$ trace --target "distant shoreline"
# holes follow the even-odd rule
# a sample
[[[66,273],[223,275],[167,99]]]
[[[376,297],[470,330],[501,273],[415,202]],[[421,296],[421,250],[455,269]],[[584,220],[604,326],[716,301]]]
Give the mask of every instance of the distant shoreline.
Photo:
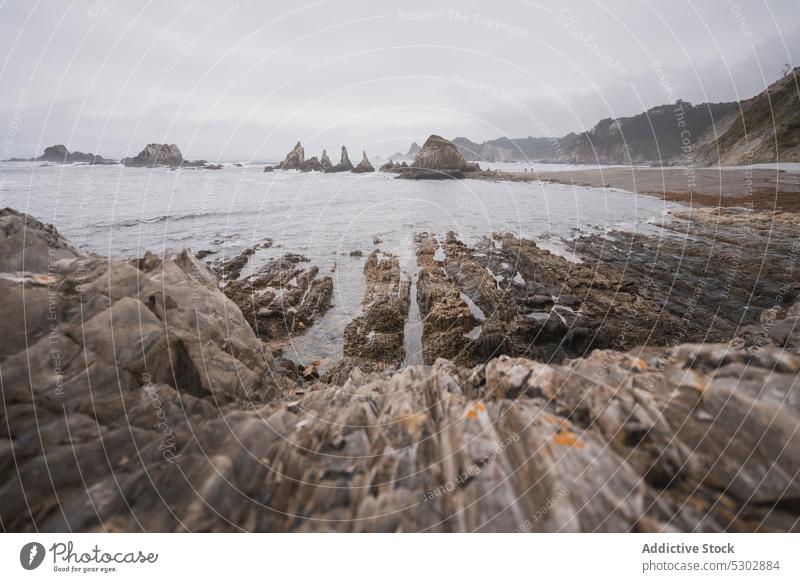
[[[728,168],[691,168],[669,167],[659,168],[631,166],[623,168],[606,168],[537,172],[483,171],[467,175],[468,179],[521,182],[535,182],[540,181],[597,188],[612,188],[700,206],[745,206],[757,209],[770,209],[800,212],[800,173],[781,170]]]

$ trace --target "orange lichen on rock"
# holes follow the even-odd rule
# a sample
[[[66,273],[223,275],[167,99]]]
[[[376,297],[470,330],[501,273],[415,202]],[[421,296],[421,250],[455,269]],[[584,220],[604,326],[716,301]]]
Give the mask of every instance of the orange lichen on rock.
[[[466,418],[471,419],[477,419],[479,414],[485,412],[486,408],[484,403],[480,401],[470,406],[466,413]]]
[[[553,442],[561,446],[566,446],[572,448],[578,448],[580,449],[585,448],[585,444],[579,440],[579,439],[567,426],[565,422],[562,422],[558,432],[553,437]]]

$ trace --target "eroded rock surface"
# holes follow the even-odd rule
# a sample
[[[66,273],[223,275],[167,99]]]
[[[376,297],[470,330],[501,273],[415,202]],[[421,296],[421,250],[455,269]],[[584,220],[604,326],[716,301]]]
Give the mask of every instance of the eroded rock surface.
[[[333,291],[333,281],[330,276],[318,277],[319,269],[316,265],[309,265],[307,256],[288,253],[281,257],[270,260],[254,274],[240,279],[231,278],[224,286],[224,292],[241,310],[246,320],[262,340],[270,342],[287,338],[304,331],[320,316],[330,308]],[[244,264],[237,258],[235,263],[237,278]]]
[[[325,149],[323,149],[322,155],[320,159],[320,164],[322,172],[333,172],[334,166],[331,161]]]
[[[397,257],[374,250],[365,262],[364,271],[367,286],[362,304],[362,314],[355,318],[346,328],[344,334],[344,355],[360,361],[367,360],[389,365],[399,365],[404,359],[404,325],[409,309],[410,283],[407,277],[402,275]]]
[[[339,163],[334,166],[330,171],[333,172],[339,172],[350,171],[354,168],[349,158],[348,153],[344,144],[341,149],[341,154]]]
[[[174,167],[181,166],[184,161],[180,150],[176,144],[161,144],[153,143],[147,145],[137,156],[130,158],[125,158],[121,161],[122,165],[129,167],[146,167],[167,166]]]
[[[64,255],[49,271],[2,272],[4,316],[0,318],[3,400],[0,424],[0,519],[6,531],[710,531],[798,531],[800,522],[800,428],[798,303],[787,299],[785,307],[763,311],[750,335],[739,335],[729,344],[695,344],[598,351],[557,364],[504,356],[464,367],[440,358],[431,364],[369,374],[353,368],[344,382],[299,384],[276,368],[237,306],[219,290],[216,276],[189,253],[119,262],[78,253],[51,228],[10,210],[0,215],[3,269],[16,265],[49,265],[46,247],[24,245],[18,229],[21,220],[36,240],[51,242]],[[435,323],[433,349],[452,350],[444,341],[479,323],[483,335],[495,316],[506,325],[516,307],[551,312],[569,299],[551,292],[565,280],[564,264],[508,235],[486,242],[483,251],[466,247],[454,235],[441,242],[426,233],[417,237],[420,305]],[[360,340],[401,311],[406,292],[395,258],[375,253],[367,260],[364,314],[354,338]],[[311,271],[302,257],[281,257],[256,275],[291,293],[290,274],[298,281]],[[596,318],[585,300],[576,317]],[[509,266],[496,269],[490,245]],[[601,272],[609,281],[597,301],[619,281]],[[396,342],[387,340],[387,355],[396,356]],[[385,318],[379,306],[398,304]],[[584,291],[581,275],[570,289]]]
[[[466,161],[456,145],[443,137],[436,135],[431,135],[417,154],[411,167],[401,167],[387,168],[387,171],[398,172],[398,178],[411,179],[459,179],[464,178],[464,172],[469,172],[479,170],[478,164],[473,164]]]
[[[304,153],[304,149],[299,141],[286,156],[284,160],[274,167],[280,169],[301,169],[302,166],[305,160]]]

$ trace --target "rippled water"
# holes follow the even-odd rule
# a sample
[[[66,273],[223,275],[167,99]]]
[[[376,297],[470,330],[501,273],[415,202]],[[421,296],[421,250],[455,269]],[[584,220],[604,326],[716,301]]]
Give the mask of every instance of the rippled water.
[[[242,274],[248,274],[272,257],[291,251],[304,254],[334,279],[334,307],[304,335],[292,341],[293,358],[305,361],[340,354],[343,327],[358,312],[364,288],[362,269],[365,258],[374,247],[400,255],[400,264],[412,278],[415,270],[413,233],[427,231],[441,235],[453,229],[469,244],[494,231],[510,231],[557,252],[565,252],[561,241],[581,232],[592,232],[615,228],[652,230],[670,206],[657,198],[635,196],[626,192],[544,183],[504,183],[473,180],[443,181],[395,180],[390,174],[333,174],[282,172],[262,173],[262,165],[237,168],[230,165],[219,171],[124,168],[120,166],[46,166],[28,163],[4,163],[0,165],[0,203],[54,224],[77,247],[107,256],[126,257],[187,247],[217,251],[210,259],[229,258],[269,237],[274,241],[273,247],[257,253]],[[365,257],[349,257],[350,251],[362,250]]]

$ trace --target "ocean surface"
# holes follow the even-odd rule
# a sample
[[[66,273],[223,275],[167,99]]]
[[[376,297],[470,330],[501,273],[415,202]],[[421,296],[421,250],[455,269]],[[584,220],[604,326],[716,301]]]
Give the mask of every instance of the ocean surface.
[[[575,261],[563,243],[578,234],[620,229],[654,233],[671,204],[655,198],[609,189],[597,189],[548,183],[506,183],[477,180],[435,181],[395,180],[392,174],[328,174],[287,171],[262,172],[263,164],[227,165],[221,171],[124,168],[120,166],[50,165],[24,163],[0,163],[0,203],[52,224],[75,246],[105,256],[120,258],[138,257],[148,250],[159,253],[185,248],[215,251],[207,260],[225,260],[268,238],[273,240],[273,247],[257,252],[243,271],[243,277],[254,272],[269,259],[290,252],[303,254],[334,280],[334,307],[303,335],[293,340],[286,354],[301,363],[340,355],[343,328],[358,313],[364,289],[362,268],[367,255],[375,248],[398,255],[404,271],[413,279],[417,270],[412,235],[425,231],[442,235],[453,230],[468,244],[494,232],[512,232]],[[563,165],[536,164],[538,170],[565,169]],[[413,322],[407,328],[409,338],[420,335]],[[352,250],[363,250],[364,257],[350,257]],[[410,363],[416,363],[419,356],[412,354]]]

